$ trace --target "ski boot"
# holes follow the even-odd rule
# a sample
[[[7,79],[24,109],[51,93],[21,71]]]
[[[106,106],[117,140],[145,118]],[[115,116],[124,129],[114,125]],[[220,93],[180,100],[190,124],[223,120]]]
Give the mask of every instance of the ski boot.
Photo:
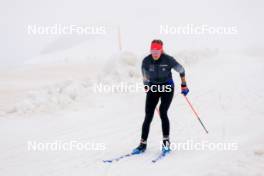
[[[133,149],[132,153],[133,155],[136,154],[140,154],[145,152],[147,145],[145,141],[141,141],[138,147],[134,149]]]
[[[163,138],[162,151],[162,152],[164,155],[170,152],[171,151],[170,147],[170,143],[169,138]]]

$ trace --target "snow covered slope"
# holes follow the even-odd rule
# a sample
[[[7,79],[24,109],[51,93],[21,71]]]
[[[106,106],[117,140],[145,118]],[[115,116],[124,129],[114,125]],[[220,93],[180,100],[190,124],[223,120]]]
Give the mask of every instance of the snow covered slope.
[[[264,175],[264,156],[263,123],[264,85],[262,79],[264,72],[264,58],[259,55],[251,55],[240,52],[227,52],[207,50],[187,50],[173,54],[186,67],[187,79],[190,90],[189,98],[205,123],[209,130],[209,135],[206,135],[183,98],[179,93],[179,77],[175,72],[174,75],[177,89],[169,113],[171,125],[171,141],[177,143],[188,140],[216,142],[233,142],[238,144],[238,151],[196,151],[192,150],[174,151],[171,155],[155,164],[150,162],[159,152],[159,143],[161,139],[161,125],[157,113],[152,123],[147,152],[142,156],[137,156],[111,164],[104,164],[102,160],[128,153],[139,143],[141,125],[144,115],[145,92],[128,93],[93,93],[93,84],[97,82],[116,83],[124,81],[141,83],[140,68],[141,56],[127,52],[116,54],[102,62],[92,59],[88,59],[80,63],[72,63],[71,61],[40,65],[36,63],[23,69],[6,72],[1,75],[1,97],[0,140],[0,174],[5,176],[32,175],[45,175],[49,176],[74,175],[112,176],[127,175],[162,175],[171,176],[178,175],[189,176],[194,175],[198,176],[257,175]],[[40,152],[28,151],[28,141],[48,142],[73,140],[104,144],[105,150],[77,151],[44,151]],[[10,85],[15,88],[9,90]]]

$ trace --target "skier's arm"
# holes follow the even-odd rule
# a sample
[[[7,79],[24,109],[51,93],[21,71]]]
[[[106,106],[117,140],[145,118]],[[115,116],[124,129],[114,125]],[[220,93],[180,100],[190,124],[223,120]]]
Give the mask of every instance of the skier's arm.
[[[186,81],[185,76],[181,76],[181,80],[182,84],[185,83],[186,85]]]
[[[185,77],[185,71],[184,67],[173,58],[171,58],[171,60],[172,68],[177,71],[180,75],[181,81],[181,92],[185,97],[188,94],[189,90],[187,86],[186,80]]]
[[[181,79],[182,83],[186,83],[185,76],[185,71],[184,67],[173,58],[171,58],[171,60],[172,68],[180,74]]]

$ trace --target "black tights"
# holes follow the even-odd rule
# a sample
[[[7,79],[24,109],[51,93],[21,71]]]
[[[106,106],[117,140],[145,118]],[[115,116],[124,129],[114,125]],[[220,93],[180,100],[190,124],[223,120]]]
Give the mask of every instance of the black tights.
[[[155,109],[158,103],[159,99],[161,99],[161,101],[159,109],[160,116],[162,125],[162,129],[163,137],[169,137],[170,127],[169,120],[167,114],[169,107],[173,98],[174,91],[173,88],[171,92],[153,92],[149,91],[146,96],[145,113],[145,118],[142,126],[142,130],[141,139],[144,141],[146,141],[148,137],[150,126],[152,120],[154,115]]]

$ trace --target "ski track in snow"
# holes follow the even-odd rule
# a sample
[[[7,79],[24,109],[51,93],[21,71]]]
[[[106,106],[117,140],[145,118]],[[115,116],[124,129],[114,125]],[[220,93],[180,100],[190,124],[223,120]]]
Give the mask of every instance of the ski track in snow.
[[[7,111],[2,110],[0,129],[1,136],[0,143],[0,175],[10,176],[21,175],[47,175],[51,176],[64,175],[92,175],[97,176],[142,175],[185,175],[208,176],[215,175],[219,176],[238,175],[264,175],[263,105],[264,89],[262,78],[264,71],[264,65],[263,58],[246,56],[241,54],[227,54],[219,53],[215,54],[203,52],[200,56],[197,52],[189,52],[177,54],[184,60],[184,56],[188,62],[182,64],[186,66],[187,80],[191,91],[188,96],[209,130],[209,135],[206,135],[177,88],[169,113],[171,125],[171,142],[177,142],[192,139],[196,141],[204,140],[213,141],[225,141],[238,142],[239,151],[218,152],[212,151],[174,151],[167,157],[155,164],[151,162],[159,153],[159,143],[161,139],[161,126],[159,117],[156,113],[151,126],[147,152],[142,155],[124,159],[116,163],[108,164],[102,162],[102,160],[109,159],[129,152],[138,145],[144,114],[145,96],[143,92],[123,94],[118,93],[110,94],[101,94],[89,93],[91,80],[111,81],[140,81],[140,75],[139,62],[135,62],[136,56],[128,53],[122,53],[111,58],[110,67],[101,71],[102,65],[93,64],[93,70],[72,69],[81,71],[80,75],[74,75],[70,81],[63,75],[64,80],[55,79],[45,85],[40,85],[42,80],[36,81],[33,85],[29,85],[35,93],[28,96],[27,91],[32,90],[27,87],[20,91],[25,94],[18,101],[20,105],[16,105]],[[106,151],[37,152],[27,151],[27,143],[30,140],[51,142],[55,140],[79,140],[105,143]],[[174,73],[176,87],[180,85],[178,75]],[[19,79],[26,82],[26,78]],[[68,70],[69,66],[61,72]],[[84,72],[88,76],[83,76]],[[56,91],[59,87],[60,91]],[[26,100],[27,104],[23,104]]]

